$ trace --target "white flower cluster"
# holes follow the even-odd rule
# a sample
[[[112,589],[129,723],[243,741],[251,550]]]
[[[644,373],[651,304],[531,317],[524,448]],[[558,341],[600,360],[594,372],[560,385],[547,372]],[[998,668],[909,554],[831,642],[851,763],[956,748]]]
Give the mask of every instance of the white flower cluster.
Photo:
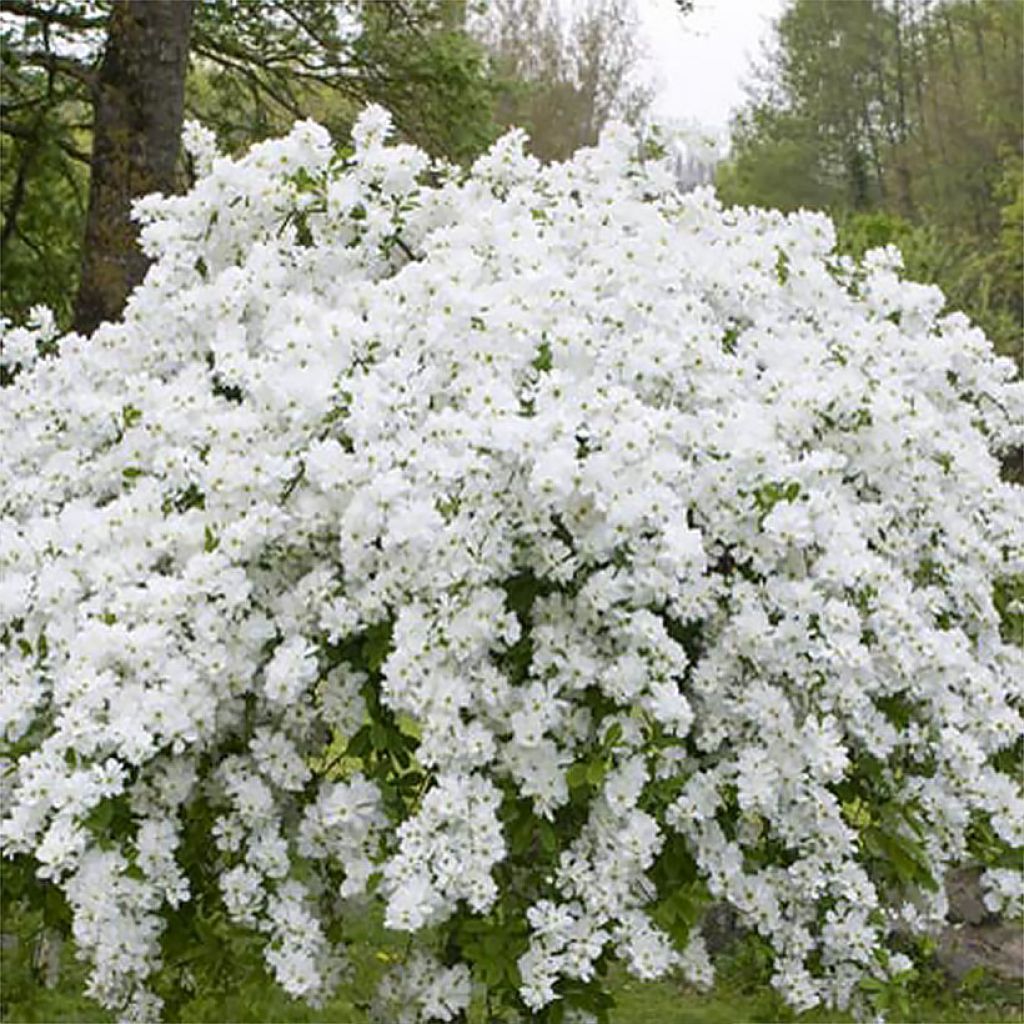
[[[438,776],[435,786],[425,795],[421,811],[398,827],[398,849],[384,870],[389,896],[385,922],[392,929],[414,932],[433,920],[443,919],[461,899],[476,911],[484,911],[492,905],[497,893],[490,869],[504,857],[505,847],[496,813],[501,794],[491,782],[477,775]]]
[[[470,1004],[472,988],[469,969],[463,964],[446,967],[436,959],[418,950],[402,964],[391,969],[382,980],[371,1008],[371,1019],[380,1024],[418,1024],[429,1021],[454,1021]]]
[[[640,979],[676,968],[705,983],[711,968],[696,924],[685,939],[657,924],[677,890],[727,901],[775,950],[775,984],[795,1007],[850,1005],[865,974],[884,978],[896,960],[879,953],[897,919],[929,923],[946,913],[940,881],[981,830],[990,847],[1024,842],[1024,804],[1009,761],[1021,734],[1022,651],[1001,632],[1007,597],[1024,571],[1024,501],[999,475],[998,452],[1024,438],[1024,392],[1011,367],[934,289],[900,281],[894,253],[880,250],[859,267],[833,256],[833,226],[821,215],[722,209],[708,189],[678,194],[669,165],[648,159],[622,127],[566,164],[540,167],[513,132],[464,175],[387,141],[389,117],[373,107],[358,122],[353,158],[335,157],[325,131],[307,123],[231,162],[193,129],[204,175],[188,196],[140,201],[144,248],[155,262],[120,323],[55,341],[50,321],[7,334],[0,405],[0,716],[11,772],[1,835],[5,854],[29,856],[66,895],[96,996],[126,1015],[153,1016],[162,923],[199,884],[187,828],[200,806],[213,813],[213,842],[202,852],[230,919],[263,935],[267,962],[289,993],[322,1000],[340,975],[345,953],[327,934],[340,899],[380,898],[388,927],[415,932],[506,911],[523,893],[520,1005],[536,1011],[618,955]],[[450,1019],[469,1003],[472,962],[455,963],[417,953],[387,981],[381,999],[409,1020]],[[1020,908],[1020,876],[999,867],[985,882],[989,905]],[[515,846],[505,825],[526,805],[537,835]],[[682,848],[694,871],[665,890]],[[328,771],[324,759],[348,741],[349,757]]]

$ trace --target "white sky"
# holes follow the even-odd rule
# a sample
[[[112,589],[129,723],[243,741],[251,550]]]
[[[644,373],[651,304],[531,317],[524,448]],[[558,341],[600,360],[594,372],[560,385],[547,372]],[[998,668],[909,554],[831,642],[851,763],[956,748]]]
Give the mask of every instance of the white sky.
[[[751,61],[760,55],[763,41],[771,37],[771,22],[781,13],[786,0],[695,0],[693,13],[681,17],[672,0],[636,0],[644,25],[653,78],[660,84],[654,106],[655,113],[670,118],[696,122],[707,128],[726,129],[731,114],[745,99],[742,83],[748,77]]]

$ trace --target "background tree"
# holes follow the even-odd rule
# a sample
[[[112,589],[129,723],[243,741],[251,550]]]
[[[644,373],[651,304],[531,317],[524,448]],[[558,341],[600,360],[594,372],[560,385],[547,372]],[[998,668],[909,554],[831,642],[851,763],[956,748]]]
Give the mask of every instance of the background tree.
[[[110,12],[103,58],[92,83],[94,112],[89,201],[84,240],[82,272],[75,304],[74,325],[78,331],[91,332],[100,322],[117,317],[130,291],[143,279],[148,262],[136,244],[136,230],[130,216],[132,200],[149,192],[174,192],[184,109],[184,91],[193,9],[192,0],[116,0]]]
[[[4,18],[0,19],[0,208],[2,212],[2,312],[21,319],[36,302],[50,306],[63,324],[69,323],[80,266],[81,244],[88,193],[88,172],[91,142],[91,84],[103,41],[106,16],[96,5],[25,3],[6,1],[0,7]]]
[[[726,201],[794,209],[805,206],[828,209],[839,220],[841,243],[856,255],[872,244],[899,243],[912,276],[940,284],[954,308],[964,308],[987,332],[1002,352],[1021,358],[1024,283],[1021,278],[1022,68],[1024,6],[992,0],[957,0],[941,3],[918,0],[864,0],[855,4],[794,0],[778,20],[776,40],[733,127],[733,159],[719,173],[719,188]]]
[[[493,0],[478,27],[489,48],[497,71],[504,77],[506,83],[498,104],[498,118],[503,127],[515,125],[527,128],[533,153],[544,160],[564,160],[581,147],[595,144],[602,127],[612,115],[631,121],[638,119],[648,107],[652,95],[637,73],[642,52],[634,0],[587,0],[569,7],[551,0]]]
[[[463,0],[428,0],[419,4],[392,0],[367,4],[313,0],[273,0],[259,5],[237,0],[205,0],[198,6],[192,71],[187,98],[190,113],[215,127],[222,143],[234,151],[285,129],[297,118],[316,116],[340,138],[346,135],[358,110],[371,101],[390,108],[400,134],[436,155],[462,161],[473,158],[495,138],[493,117],[494,89],[483,48],[465,31]]]
[[[112,95],[104,84],[104,57],[124,29],[124,12],[136,9],[152,20],[161,4],[102,0],[3,0],[0,36],[4,89],[0,122],[3,163],[0,196],[4,273],[0,303],[4,314],[18,321],[38,302],[53,307],[62,326],[70,324],[81,265],[86,267],[78,325],[89,329],[98,317],[114,315],[139,271],[132,249],[133,227],[124,219],[131,198],[154,187],[166,190],[185,181],[184,167],[177,166],[177,179],[163,168],[154,178],[136,174],[132,184],[109,185],[123,166],[122,149],[105,144],[93,151],[94,126],[105,125],[113,95],[121,96],[122,112],[136,118],[128,134],[137,146],[148,124],[158,125],[168,148],[177,151],[181,114],[174,89],[156,89],[149,113],[130,107],[147,102],[143,88]],[[193,4],[167,0],[181,19],[194,7],[184,95],[185,113],[212,125],[228,150],[238,150],[261,138],[284,131],[295,118],[316,117],[343,140],[359,108],[374,100],[392,109],[399,132],[433,154],[464,162],[479,153],[498,134],[493,115],[495,89],[483,47],[464,30],[462,0],[379,0],[371,4],[309,0],[198,0]],[[97,280],[112,286],[116,277],[118,298],[96,303]],[[90,161],[98,160],[104,169],[90,189]],[[85,249],[86,223],[90,195],[93,209]],[[123,60],[110,65],[124,72]],[[111,271],[125,261],[124,273]],[[147,60],[137,70],[152,70]],[[100,250],[105,238],[111,252]]]

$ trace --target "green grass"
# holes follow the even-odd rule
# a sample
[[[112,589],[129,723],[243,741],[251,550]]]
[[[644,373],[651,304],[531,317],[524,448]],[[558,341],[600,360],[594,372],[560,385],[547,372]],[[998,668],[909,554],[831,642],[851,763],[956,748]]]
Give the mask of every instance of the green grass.
[[[777,1001],[767,993],[730,993],[723,985],[710,994],[698,993],[674,982],[642,983],[621,978],[614,987],[618,1005],[612,1016],[613,1024],[751,1024],[783,1020],[819,1024],[852,1020],[849,1016],[815,1012],[795,1017],[777,1013]],[[254,983],[235,993],[225,992],[216,999],[208,997],[186,1006],[180,1020],[216,1024],[252,1022],[256,1024],[366,1024],[366,1017],[343,997],[318,1012],[290,1000],[269,983]],[[80,994],[74,985],[81,980],[81,971],[72,968],[54,991],[37,986],[26,998],[5,1007],[4,1022],[30,1024],[99,1024],[113,1019]],[[1019,1024],[1024,1018],[1018,995],[1015,1004],[1012,990],[992,988],[978,993],[974,999],[950,994],[915,1005],[908,1020],[923,1024]],[[484,1024],[483,1014],[475,1013],[472,1024]]]
[[[698,995],[667,982],[641,986],[626,986],[618,991],[619,1005],[612,1015],[613,1024],[758,1024],[779,1019],[765,1013],[763,1002],[755,998],[731,998],[726,994]],[[344,999],[333,1002],[322,1011],[312,1011],[283,997],[269,989],[256,1000],[250,991],[244,998],[228,996],[214,1004],[208,1004],[208,1013],[198,1016],[186,1015],[183,1020],[223,1024],[227,1022],[272,1024],[365,1024],[367,1018]],[[99,1011],[93,1003],[73,993],[41,990],[30,1005],[18,1004],[2,1019],[6,1022],[31,1024],[100,1024],[114,1019]],[[927,1004],[916,1008],[912,1020],[920,1024],[1016,1024],[1023,1019],[1020,1010],[1009,1006],[956,1007]],[[850,1017],[825,1014],[808,1014],[795,1019],[800,1022],[850,1021]]]
[[[612,1017],[616,1024],[763,1024],[780,1021],[821,1024],[852,1021],[852,1017],[831,1012],[815,1011],[797,1016],[781,1016],[772,1009],[776,1001],[764,995],[731,994],[722,987],[709,994],[699,994],[669,983],[646,985],[626,982],[617,993],[619,1007]],[[923,1001],[912,1006],[911,1016],[903,1019],[919,1024],[1018,1024],[1024,1017],[1020,1006],[1000,999],[972,1006],[967,1000],[947,1000]]]
[[[766,985],[757,982],[766,972],[742,948],[722,965],[717,988],[709,993],[696,992],[679,981],[640,983],[616,967],[608,977],[617,1005],[611,1016],[613,1024],[824,1024],[851,1021],[851,1017],[818,1010],[795,1017]],[[371,919],[359,917],[354,923],[350,934],[355,972],[350,986],[322,1010],[313,1010],[288,998],[257,968],[233,985],[207,983],[205,994],[184,1004],[175,1021],[214,1024],[366,1024],[367,1017],[354,1005],[371,992],[384,968],[404,949],[404,938],[387,932]],[[100,1024],[115,1019],[81,994],[86,971],[66,947],[58,986],[47,990],[24,954],[7,949],[0,963],[0,1020],[5,1024]],[[1020,986],[1000,984],[977,972],[957,988],[950,986],[936,967],[922,971],[911,992],[910,1013],[889,1018],[915,1024],[1024,1024],[1024,1005]],[[469,1024],[489,1024],[482,1006],[475,1006]]]

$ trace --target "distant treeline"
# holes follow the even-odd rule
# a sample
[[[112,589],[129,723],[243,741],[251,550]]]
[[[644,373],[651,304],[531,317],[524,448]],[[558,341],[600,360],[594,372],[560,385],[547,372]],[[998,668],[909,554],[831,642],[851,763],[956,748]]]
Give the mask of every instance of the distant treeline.
[[[964,309],[987,333],[1000,351],[1021,361],[1024,308],[1024,180],[1022,176],[1022,57],[1024,5],[1014,0],[860,0],[853,2],[794,0],[778,21],[776,43],[763,62],[749,102],[733,125],[733,157],[719,172],[718,185],[726,202],[790,208],[827,208],[839,221],[841,245],[856,255],[875,245],[895,243],[902,249],[909,276],[941,285],[952,308]]]

